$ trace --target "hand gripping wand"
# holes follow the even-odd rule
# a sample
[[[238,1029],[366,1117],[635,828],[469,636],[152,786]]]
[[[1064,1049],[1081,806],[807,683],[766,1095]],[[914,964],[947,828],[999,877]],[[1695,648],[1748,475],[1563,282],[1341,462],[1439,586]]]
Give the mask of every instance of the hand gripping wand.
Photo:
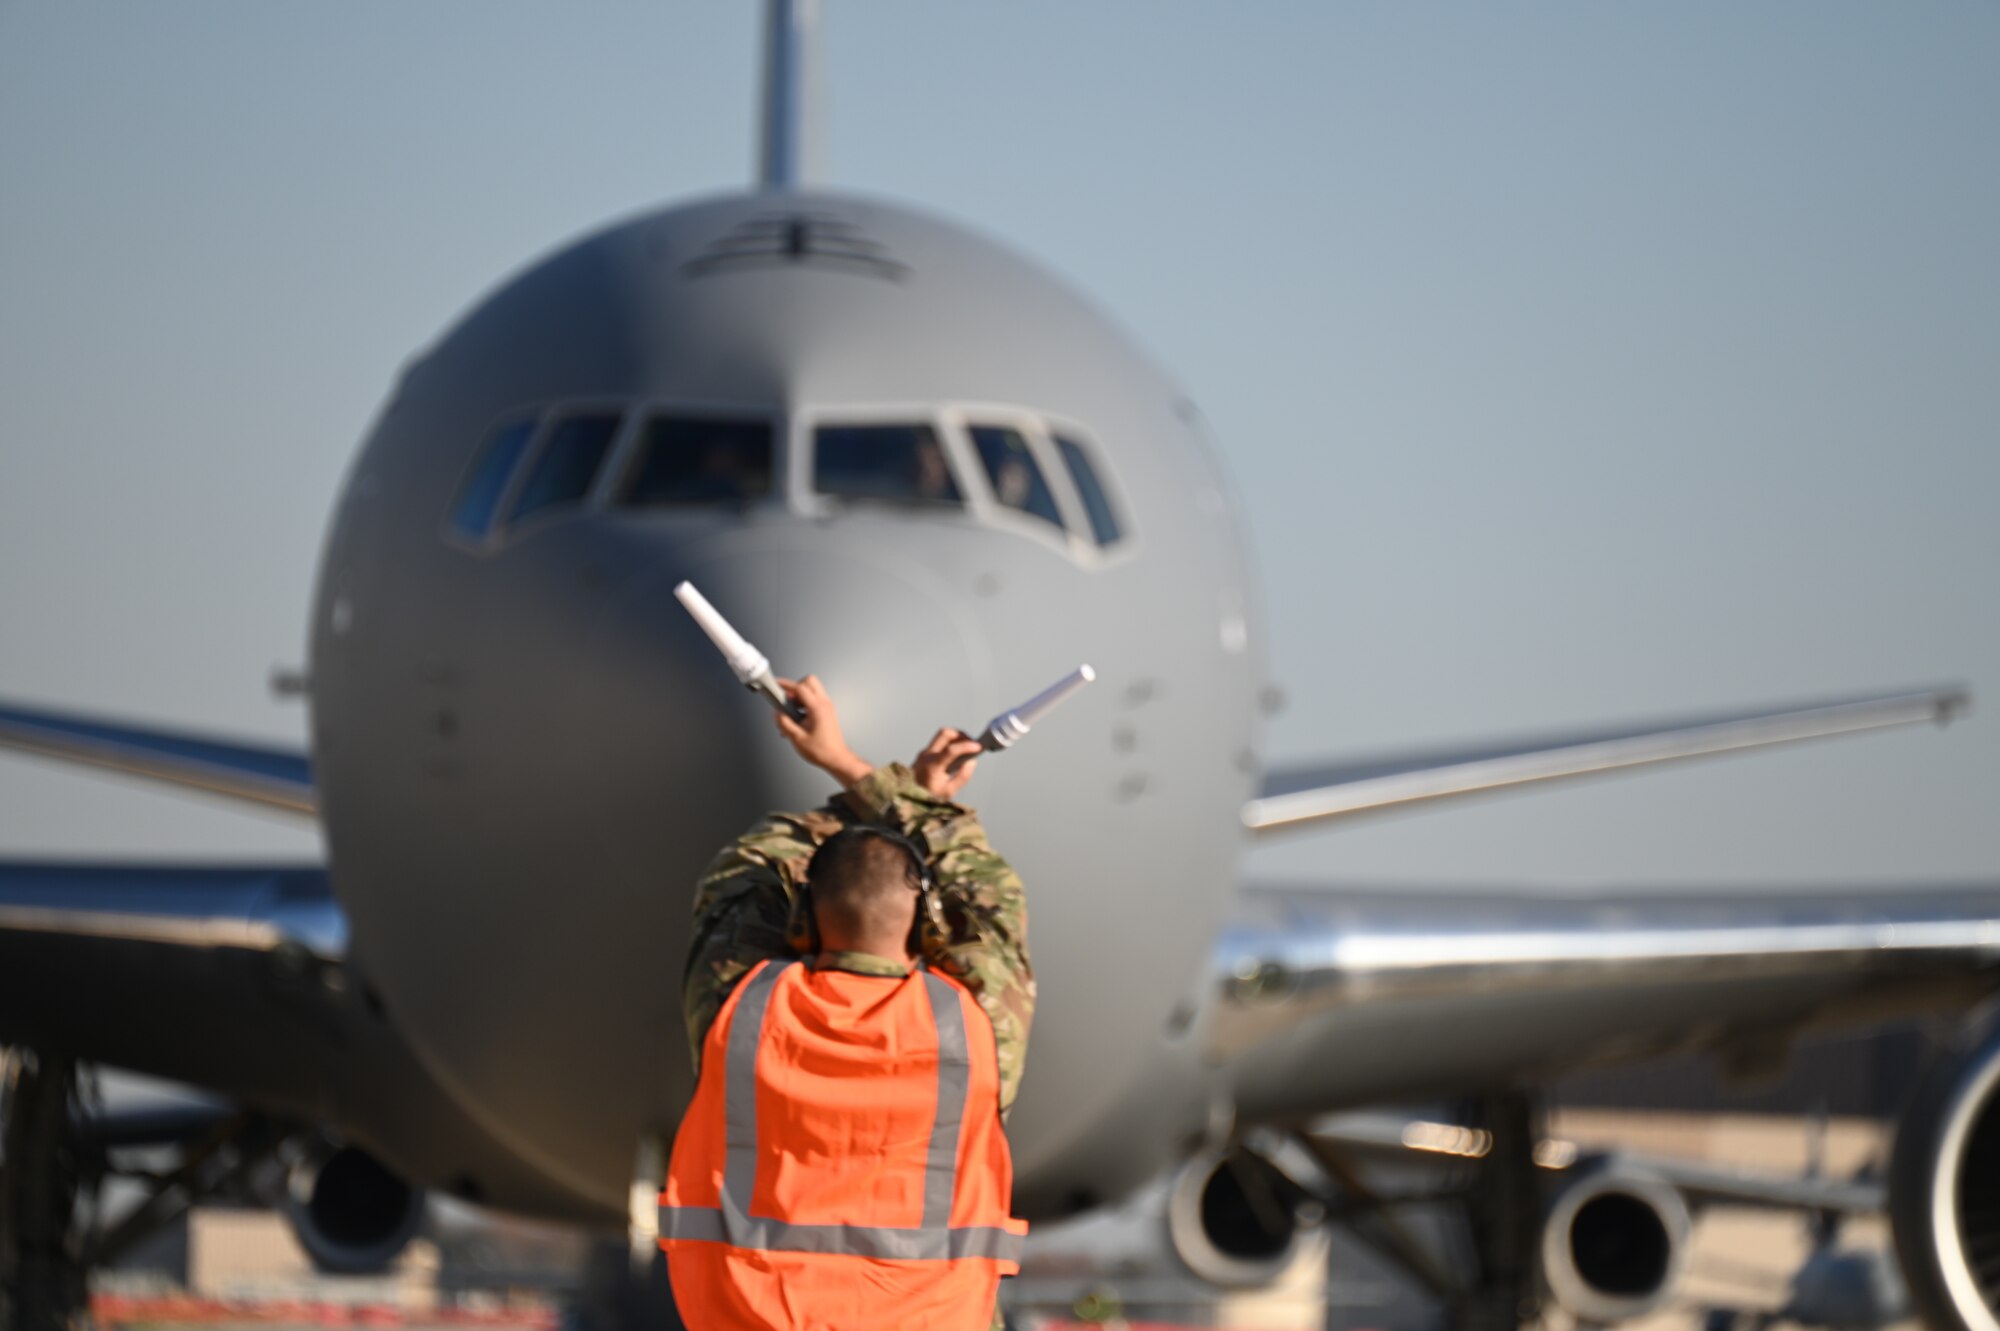
[[[713,643],[741,684],[766,698],[774,708],[801,724],[807,720],[804,709],[789,699],[778,684],[766,657],[736,631],[689,581],[681,581],[674,589],[674,595]]]

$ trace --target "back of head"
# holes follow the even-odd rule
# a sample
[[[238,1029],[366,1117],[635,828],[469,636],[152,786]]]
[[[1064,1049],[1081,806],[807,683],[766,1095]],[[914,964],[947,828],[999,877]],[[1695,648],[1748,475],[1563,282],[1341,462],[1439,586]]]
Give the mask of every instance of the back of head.
[[[887,830],[858,824],[844,829],[823,843],[810,862],[807,876],[822,949],[829,951],[853,951],[906,961],[922,882],[919,853],[907,840]]]

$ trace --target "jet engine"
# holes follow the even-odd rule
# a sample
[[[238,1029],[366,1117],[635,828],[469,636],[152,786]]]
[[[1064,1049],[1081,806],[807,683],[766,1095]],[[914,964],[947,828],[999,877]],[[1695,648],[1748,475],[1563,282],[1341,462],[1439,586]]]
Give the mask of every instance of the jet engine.
[[[1166,1203],[1168,1238],[1177,1257],[1196,1276],[1222,1288],[1245,1288],[1269,1285],[1292,1267],[1319,1229],[1322,1213],[1309,1194],[1266,1155],[1240,1145],[1225,1150],[1205,1149],[1195,1154],[1175,1176]]]
[[[2000,1331],[2000,1028],[1941,1057],[1926,1074],[1898,1126],[1889,1179],[1889,1210],[1895,1242],[1908,1286],[1924,1323],[1931,1328]]]
[[[1557,1195],[1543,1228],[1541,1251],[1543,1270],[1551,1293],[1579,1322],[1610,1324],[1647,1314],[1662,1305],[1674,1290],[1687,1259],[1692,1220],[1678,1191],[1658,1176],[1626,1166],[1607,1164],[1586,1172]]]
[[[338,1274],[370,1274],[387,1269],[417,1233],[425,1216],[425,1195],[359,1148],[318,1146],[307,1151],[293,1166],[287,1176],[282,1209],[300,1243],[320,1271]]]

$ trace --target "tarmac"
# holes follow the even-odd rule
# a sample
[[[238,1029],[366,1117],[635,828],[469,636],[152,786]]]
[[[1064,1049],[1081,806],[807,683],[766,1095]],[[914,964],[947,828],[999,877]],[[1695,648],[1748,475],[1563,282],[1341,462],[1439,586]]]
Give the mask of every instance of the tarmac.
[[[1166,1248],[1157,1184],[1121,1207],[1082,1226],[1041,1226],[1023,1274],[1007,1292],[1022,1328],[1113,1327],[1223,1327],[1243,1331],[1439,1331],[1441,1309],[1358,1246],[1335,1235],[1300,1262],[1277,1288],[1252,1295],[1225,1295],[1185,1274]],[[94,1320],[105,1327],[519,1327],[527,1331],[551,1331],[565,1280],[547,1265],[525,1283],[545,1292],[522,1300],[483,1296],[459,1304],[438,1299],[436,1250],[428,1256],[429,1282],[416,1270],[319,1299],[305,1283],[276,1298],[288,1262],[310,1279],[281,1219],[267,1213],[225,1213],[206,1222],[201,1232],[232,1256],[205,1275],[199,1242],[190,1256],[209,1298],[100,1290]],[[1562,1109],[1550,1118],[1550,1134],[1583,1150],[1608,1149],[1780,1175],[1801,1175],[1816,1166],[1830,1176],[1847,1177],[1888,1150],[1888,1131],[1877,1119],[1849,1117],[1818,1121],[1783,1115]],[[1683,1279],[1662,1310],[1626,1325],[1639,1331],[1703,1331],[1715,1310],[1766,1315],[1785,1307],[1793,1278],[1812,1247],[1806,1219],[1796,1213],[1717,1207],[1697,1214]],[[1842,1228],[1840,1245],[1889,1248],[1888,1225],[1879,1217],[1861,1217]],[[1574,1322],[1558,1310],[1542,1320],[1549,1331],[1569,1331]],[[265,1297],[216,1298],[232,1288]],[[508,1271],[490,1273],[500,1287],[511,1284]]]

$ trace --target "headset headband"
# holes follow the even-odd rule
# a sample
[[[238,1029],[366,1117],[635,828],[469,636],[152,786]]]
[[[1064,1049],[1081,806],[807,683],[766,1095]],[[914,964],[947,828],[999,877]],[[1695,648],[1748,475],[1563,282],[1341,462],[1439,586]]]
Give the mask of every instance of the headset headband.
[[[934,888],[934,882],[925,853],[907,836],[891,828],[869,823],[854,823],[837,832],[818,848],[808,865],[807,886],[811,885],[814,868],[822,854],[837,843],[846,840],[858,840],[865,837],[881,840],[897,847],[907,856],[916,876],[919,892],[928,893]]]
[[[912,839],[888,827],[858,822],[844,828],[819,846],[808,865],[806,880],[794,900],[786,935],[794,953],[811,957],[821,950],[812,901],[812,872],[821,854],[841,838],[873,837],[902,848],[917,876],[918,906],[911,933],[910,951],[928,959],[941,955],[948,944],[949,930],[927,857]]]

